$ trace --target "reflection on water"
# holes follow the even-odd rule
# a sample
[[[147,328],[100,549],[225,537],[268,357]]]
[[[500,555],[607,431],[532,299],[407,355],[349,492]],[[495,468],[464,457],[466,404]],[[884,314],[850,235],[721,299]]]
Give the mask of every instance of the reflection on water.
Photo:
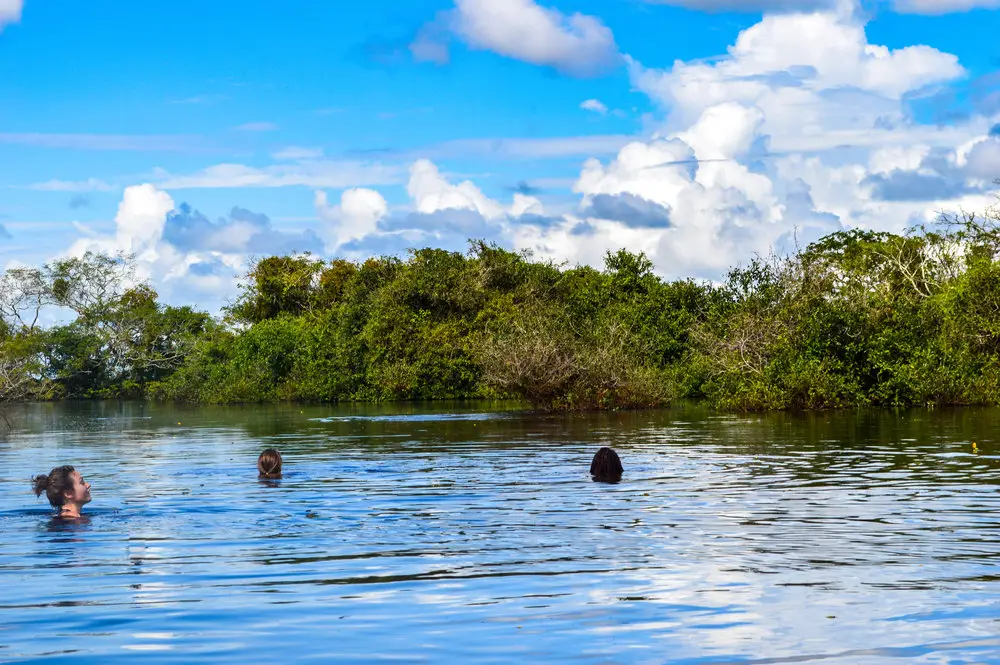
[[[469,412],[467,413],[423,413],[409,414],[375,415],[330,416],[309,419],[318,422],[346,422],[355,421],[408,422],[412,423],[450,421],[472,421],[489,420],[512,416],[512,414],[506,414],[486,412]]]
[[[191,408],[110,404],[30,405],[14,415],[20,429],[0,442],[0,662],[59,657],[107,662],[136,656],[163,662],[273,662],[276,657],[323,661],[419,660],[469,662],[777,663],[1000,662],[995,585],[1000,579],[999,410],[864,412],[736,417],[693,409],[646,413],[543,416],[505,411],[495,405]],[[30,492],[27,478],[66,461],[85,470],[95,496],[84,522],[57,521]],[[626,471],[619,484],[591,482],[590,457],[603,444],[617,449]],[[258,482],[255,463],[261,448],[280,448],[287,471],[280,481]]]

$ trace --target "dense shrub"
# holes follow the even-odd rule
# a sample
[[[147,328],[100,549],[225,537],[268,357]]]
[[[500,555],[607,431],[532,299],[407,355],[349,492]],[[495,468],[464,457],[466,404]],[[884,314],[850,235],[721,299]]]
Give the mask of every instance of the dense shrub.
[[[604,268],[558,265],[475,240],[467,255],[428,248],[411,251],[407,258],[374,257],[361,262],[325,261],[306,255],[265,257],[253,263],[234,302],[219,322],[190,308],[164,307],[148,284],[136,283],[130,257],[93,255],[56,262],[39,269],[10,269],[0,278],[0,401],[27,398],[133,397],[200,402],[393,400],[471,398],[516,398],[546,409],[608,409],[658,407],[677,397],[706,401],[725,409],[815,409],[866,405],[885,406],[1000,403],[1000,220],[994,210],[983,216],[968,215],[898,235],[857,230],[834,233],[788,257],[760,257],[732,269],[721,284],[661,280],[647,257],[622,250],[606,254]],[[36,326],[38,310],[55,305],[76,314],[71,322],[44,330]]]

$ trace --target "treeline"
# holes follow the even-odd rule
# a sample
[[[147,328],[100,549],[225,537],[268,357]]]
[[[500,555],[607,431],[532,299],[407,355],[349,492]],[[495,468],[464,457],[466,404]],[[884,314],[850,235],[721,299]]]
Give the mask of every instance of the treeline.
[[[759,258],[730,271],[723,283],[660,280],[646,256],[622,251],[607,254],[603,270],[558,265],[476,241],[465,254],[435,249],[413,250],[407,258],[323,261],[308,255],[276,256],[255,261],[223,317],[161,304],[148,284],[136,281],[130,257],[90,254],[32,269],[7,270],[0,284],[0,380],[4,399],[135,398],[213,403],[294,400],[327,402],[464,398],[516,398],[546,409],[651,408],[678,398],[702,400],[724,409],[806,409],[869,405],[896,406],[1000,402],[1000,216],[989,210],[985,215],[962,215],[899,235],[857,230],[834,233],[788,256]],[[41,328],[36,316],[52,306],[72,313],[70,323]]]

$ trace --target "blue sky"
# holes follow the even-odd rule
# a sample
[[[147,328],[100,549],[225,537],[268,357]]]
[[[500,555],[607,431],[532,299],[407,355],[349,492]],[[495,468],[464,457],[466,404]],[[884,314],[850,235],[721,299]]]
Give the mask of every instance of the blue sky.
[[[0,0],[0,253],[6,265],[37,262],[90,249],[133,251],[164,298],[215,307],[234,293],[233,278],[250,254],[297,249],[356,258],[426,245],[463,249],[467,237],[483,237],[569,263],[599,263],[604,250],[623,246],[648,252],[662,275],[714,278],[751,254],[853,225],[894,230],[948,207],[986,207],[1000,163],[1000,47],[991,47],[1000,28],[999,0],[905,0],[857,5],[851,0],[453,0],[372,0],[366,3],[244,0],[240,3]]]

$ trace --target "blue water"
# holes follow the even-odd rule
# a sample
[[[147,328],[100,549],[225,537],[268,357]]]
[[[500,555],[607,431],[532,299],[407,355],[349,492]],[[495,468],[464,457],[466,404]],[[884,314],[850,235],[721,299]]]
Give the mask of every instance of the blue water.
[[[14,428],[0,443],[0,662],[197,662],[720,663],[1000,663],[1000,456],[1000,412],[991,409],[739,417],[684,409],[640,414],[537,416],[488,407],[262,407],[199,409],[110,404],[32,405],[12,413]],[[27,478],[63,462],[76,464],[93,486],[86,522],[62,524],[30,490]],[[619,450],[627,472],[618,485],[593,483],[587,473],[591,455],[602,444]],[[269,445],[283,451],[287,475],[279,482],[257,482],[254,460]]]

